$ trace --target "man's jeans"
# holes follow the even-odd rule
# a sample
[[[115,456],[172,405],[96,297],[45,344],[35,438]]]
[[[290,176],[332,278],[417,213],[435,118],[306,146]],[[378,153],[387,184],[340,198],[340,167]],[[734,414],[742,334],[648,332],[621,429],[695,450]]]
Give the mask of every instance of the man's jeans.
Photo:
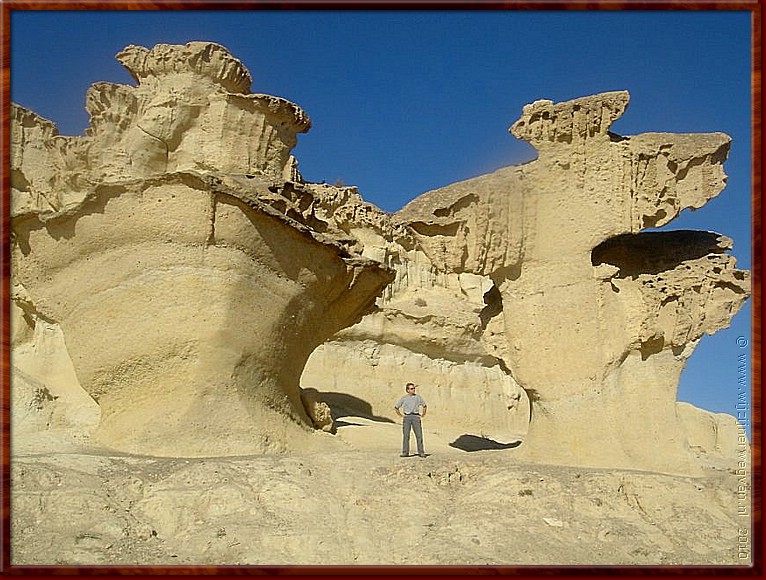
[[[414,415],[405,415],[403,419],[403,441],[402,454],[407,455],[409,454],[410,442],[410,428],[414,429],[417,445],[418,455],[424,455],[423,437],[422,433],[421,416],[412,414]]]

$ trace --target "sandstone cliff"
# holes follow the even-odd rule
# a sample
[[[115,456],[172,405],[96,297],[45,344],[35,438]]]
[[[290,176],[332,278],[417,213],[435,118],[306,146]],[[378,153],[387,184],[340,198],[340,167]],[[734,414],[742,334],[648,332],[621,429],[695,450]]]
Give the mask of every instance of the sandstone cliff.
[[[311,427],[333,432],[339,418],[355,415],[391,422],[393,404],[407,380],[422,384],[433,413],[430,420],[495,446],[517,447],[516,456],[543,462],[694,473],[699,469],[688,440],[709,442],[715,420],[677,410],[676,391],[681,370],[702,335],[725,327],[749,294],[749,273],[736,269],[729,238],[710,232],[643,232],[667,224],[685,208],[697,208],[723,190],[729,139],[724,134],[686,135],[654,133],[622,138],[609,127],[628,108],[628,92],[605,93],[562,103],[541,100],[526,106],[510,132],[538,148],[538,159],[426,193],[392,216],[365,201],[355,188],[305,183],[290,152],[311,121],[298,106],[278,97],[250,93],[250,72],[222,47],[206,42],[181,46],[129,47],[117,55],[138,85],[95,84],[87,95],[91,124],[84,137],[60,137],[52,123],[20,107],[12,106],[12,168],[15,389],[15,432],[40,434],[58,426],[77,440],[128,451],[173,456],[230,454],[311,447]],[[705,443],[711,454],[732,456],[728,446]]]
[[[386,269],[353,251],[314,216],[312,195],[295,184],[295,164],[289,154],[298,134],[311,125],[298,106],[276,97],[248,93],[251,76],[222,46],[194,42],[185,46],[129,47],[117,56],[139,83],[136,87],[99,83],[87,94],[92,123],[85,137],[60,137],[51,123],[19,107],[12,107],[13,281],[17,288],[13,347],[30,352],[40,349],[38,326],[54,325],[61,329],[71,368],[65,380],[31,357],[20,358],[13,374],[28,385],[27,396],[58,397],[80,385],[92,410],[85,434],[98,444],[125,451],[172,456],[229,455],[300,446],[313,428],[300,397],[299,378],[310,351],[339,330],[359,320],[392,277]]]
[[[681,419],[675,404],[680,372],[703,334],[724,328],[749,295],[749,272],[736,269],[729,238],[710,232],[640,232],[646,228],[664,226],[684,209],[700,207],[725,187],[723,167],[730,141],[724,134],[685,135],[655,134],[621,137],[608,130],[628,105],[628,92],[613,92],[556,104],[542,100],[527,106],[510,131],[539,150],[538,159],[423,194],[389,219],[349,221],[349,232],[365,228],[366,252],[395,269],[398,276],[379,301],[380,309],[317,350],[309,360],[303,383],[350,392],[371,403],[376,414],[390,417],[390,402],[404,380],[422,382],[442,413],[471,433],[502,443],[524,440],[517,453],[525,458],[572,465],[615,466],[694,473],[699,469],[688,443],[689,418]]]
[[[525,107],[510,132],[538,148],[537,160],[427,192],[391,216],[363,199],[356,188],[304,182],[290,151],[311,123],[299,106],[278,97],[250,93],[251,74],[221,46],[197,41],[183,46],[129,47],[117,55],[136,81],[135,87],[98,82],[86,95],[91,124],[84,137],[59,136],[54,124],[17,105],[11,107],[12,303],[12,564],[259,564],[750,564],[749,449],[734,418],[675,401],[679,375],[701,337],[726,326],[750,293],[750,273],[736,269],[731,240],[714,232],[644,231],[666,225],[684,209],[700,207],[724,188],[729,138],[723,134],[616,136],[609,127],[628,107],[628,92],[605,93],[562,103],[539,101]],[[425,421],[427,459],[398,458],[400,431],[391,408],[406,381],[418,382],[431,410]],[[402,487],[423,492],[405,506]]]

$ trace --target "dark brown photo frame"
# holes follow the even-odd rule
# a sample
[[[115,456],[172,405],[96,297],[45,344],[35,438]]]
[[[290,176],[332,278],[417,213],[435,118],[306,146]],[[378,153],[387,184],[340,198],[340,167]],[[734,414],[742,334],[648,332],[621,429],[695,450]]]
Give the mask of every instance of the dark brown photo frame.
[[[210,0],[206,2],[149,0],[121,1],[44,1],[2,0],[2,46],[2,164],[0,171],[3,184],[0,228],[3,237],[1,258],[3,270],[1,327],[2,331],[2,405],[0,415],[2,422],[1,468],[2,472],[2,526],[0,530],[1,568],[4,575],[14,576],[67,575],[255,575],[278,576],[377,576],[381,577],[466,575],[471,576],[593,575],[679,575],[716,576],[720,575],[761,576],[763,561],[762,496],[761,369],[762,241],[761,163],[762,153],[761,113],[762,11],[759,2],[747,0],[691,1],[614,1],[602,0],[593,2],[546,0],[515,2],[443,2],[416,1],[330,2],[303,0],[291,2]],[[752,351],[752,539],[753,565],[749,567],[714,567],[708,568],[672,567],[576,567],[543,566],[535,569],[509,566],[463,567],[420,566],[416,567],[362,566],[295,566],[213,567],[145,566],[125,567],[99,566],[63,567],[13,566],[10,557],[10,368],[10,334],[8,312],[10,302],[9,199],[10,194],[9,153],[10,63],[10,12],[16,10],[187,10],[195,9],[236,10],[261,8],[310,10],[373,9],[551,10],[742,10],[752,12],[752,195],[753,235],[752,298],[753,318]]]

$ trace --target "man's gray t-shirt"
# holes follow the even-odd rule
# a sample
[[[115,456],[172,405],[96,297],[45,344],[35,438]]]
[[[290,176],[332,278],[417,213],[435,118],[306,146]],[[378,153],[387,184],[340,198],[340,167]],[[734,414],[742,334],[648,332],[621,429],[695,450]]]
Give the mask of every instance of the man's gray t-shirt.
[[[403,395],[394,407],[402,410],[404,414],[419,414],[419,406],[426,406],[425,400],[420,395],[417,394],[413,395]]]

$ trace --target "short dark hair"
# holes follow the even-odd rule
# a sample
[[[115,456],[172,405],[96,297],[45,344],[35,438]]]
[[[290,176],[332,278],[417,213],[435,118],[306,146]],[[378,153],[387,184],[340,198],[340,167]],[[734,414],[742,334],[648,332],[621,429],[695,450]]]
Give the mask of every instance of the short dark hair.
[[[415,384],[410,382],[405,385],[405,390],[409,390],[409,387],[412,387],[413,389],[417,386]]]

